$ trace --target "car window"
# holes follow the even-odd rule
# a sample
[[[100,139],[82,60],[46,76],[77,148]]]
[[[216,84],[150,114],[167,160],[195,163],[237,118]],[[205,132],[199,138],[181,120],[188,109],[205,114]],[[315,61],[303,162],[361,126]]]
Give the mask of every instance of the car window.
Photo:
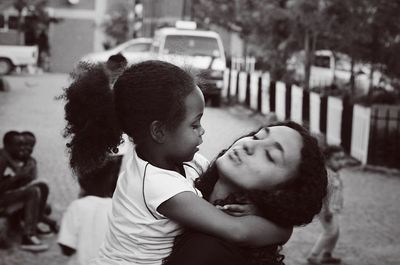
[[[328,56],[322,56],[320,55],[318,56],[319,55],[315,56],[314,61],[314,66],[316,66],[326,68],[330,68],[330,57]]]
[[[150,50],[150,43],[137,43],[129,46],[124,49],[124,52],[145,52]]]
[[[165,40],[163,51],[164,54],[179,54],[197,56],[208,56],[219,57],[221,56],[219,48],[217,39],[209,37],[193,36],[172,35],[168,35]]]
[[[346,71],[350,71],[351,69],[351,63],[345,59],[343,58],[338,57],[336,60],[336,69],[339,70]]]

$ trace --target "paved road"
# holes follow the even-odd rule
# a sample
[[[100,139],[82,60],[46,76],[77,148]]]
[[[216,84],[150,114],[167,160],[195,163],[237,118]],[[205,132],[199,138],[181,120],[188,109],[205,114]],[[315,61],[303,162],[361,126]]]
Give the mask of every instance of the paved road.
[[[32,130],[36,135],[38,140],[34,155],[37,159],[39,164],[40,177],[48,181],[51,189],[50,200],[54,209],[54,217],[60,218],[63,211],[71,200],[75,198],[77,193],[77,186],[72,177],[67,165],[67,156],[65,152],[65,141],[62,137],[63,122],[63,102],[53,99],[62,93],[62,87],[68,83],[67,75],[44,75],[40,76],[7,77],[11,84],[11,92],[0,92],[0,136],[10,129],[23,130]],[[386,174],[358,169],[346,169],[344,173],[345,193],[345,208],[342,218],[341,236],[337,250],[338,255],[343,257],[345,265],[400,265],[400,229],[398,223],[400,219],[400,210],[398,206],[400,199],[400,176],[395,174]],[[207,108],[205,114],[203,123],[206,130],[203,144],[200,151],[208,158],[212,159],[218,151],[225,147],[238,136],[249,130],[257,128],[262,120],[260,116],[254,115],[240,107],[224,107],[220,109]],[[35,254],[20,251],[17,246],[9,250],[0,250],[0,265],[22,264],[26,265],[53,264],[63,265],[67,260],[61,256],[54,237],[44,240],[51,245],[51,249],[45,253]],[[291,239],[284,249],[286,265],[304,264],[304,258],[318,235],[319,227],[316,221],[306,227],[296,229]]]

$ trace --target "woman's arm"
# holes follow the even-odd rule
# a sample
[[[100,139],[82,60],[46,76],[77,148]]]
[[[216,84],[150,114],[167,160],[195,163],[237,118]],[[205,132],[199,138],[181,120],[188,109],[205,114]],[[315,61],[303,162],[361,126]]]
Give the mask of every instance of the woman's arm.
[[[161,204],[157,209],[157,211],[169,218],[189,228],[215,236],[230,241],[238,243],[243,245],[256,247],[261,246],[284,243],[290,238],[292,232],[292,228],[287,228],[281,227],[263,218],[253,215],[249,216],[235,217],[229,215],[218,209],[203,199],[191,192],[183,192],[178,194]]]

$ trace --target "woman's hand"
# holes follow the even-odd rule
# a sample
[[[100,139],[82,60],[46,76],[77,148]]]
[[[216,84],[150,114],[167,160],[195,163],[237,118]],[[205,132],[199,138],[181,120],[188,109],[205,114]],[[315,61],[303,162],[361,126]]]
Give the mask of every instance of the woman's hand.
[[[240,216],[255,215],[259,215],[259,212],[257,208],[254,204],[228,204],[223,206],[217,205],[216,207],[221,210],[230,215],[233,216],[239,217]]]

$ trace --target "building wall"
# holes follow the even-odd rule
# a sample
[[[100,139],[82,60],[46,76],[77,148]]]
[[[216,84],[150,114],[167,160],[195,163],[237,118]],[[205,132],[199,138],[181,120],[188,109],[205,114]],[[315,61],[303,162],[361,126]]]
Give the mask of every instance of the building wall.
[[[51,28],[49,42],[50,40],[51,52],[50,68],[52,72],[70,72],[78,61],[83,55],[93,51],[93,46],[94,36],[93,32],[95,26],[93,22],[89,20],[77,19],[65,19],[64,21]]]
[[[49,1],[50,12],[52,16],[63,19],[60,23],[52,24],[49,31],[49,41],[51,49],[50,68],[52,72],[62,72],[67,73],[71,71],[81,57],[86,54],[94,51],[98,51],[102,49],[102,43],[104,39],[104,34],[101,27],[101,22],[104,16],[106,9],[107,0],[81,0],[77,5],[69,5],[66,0]]]

